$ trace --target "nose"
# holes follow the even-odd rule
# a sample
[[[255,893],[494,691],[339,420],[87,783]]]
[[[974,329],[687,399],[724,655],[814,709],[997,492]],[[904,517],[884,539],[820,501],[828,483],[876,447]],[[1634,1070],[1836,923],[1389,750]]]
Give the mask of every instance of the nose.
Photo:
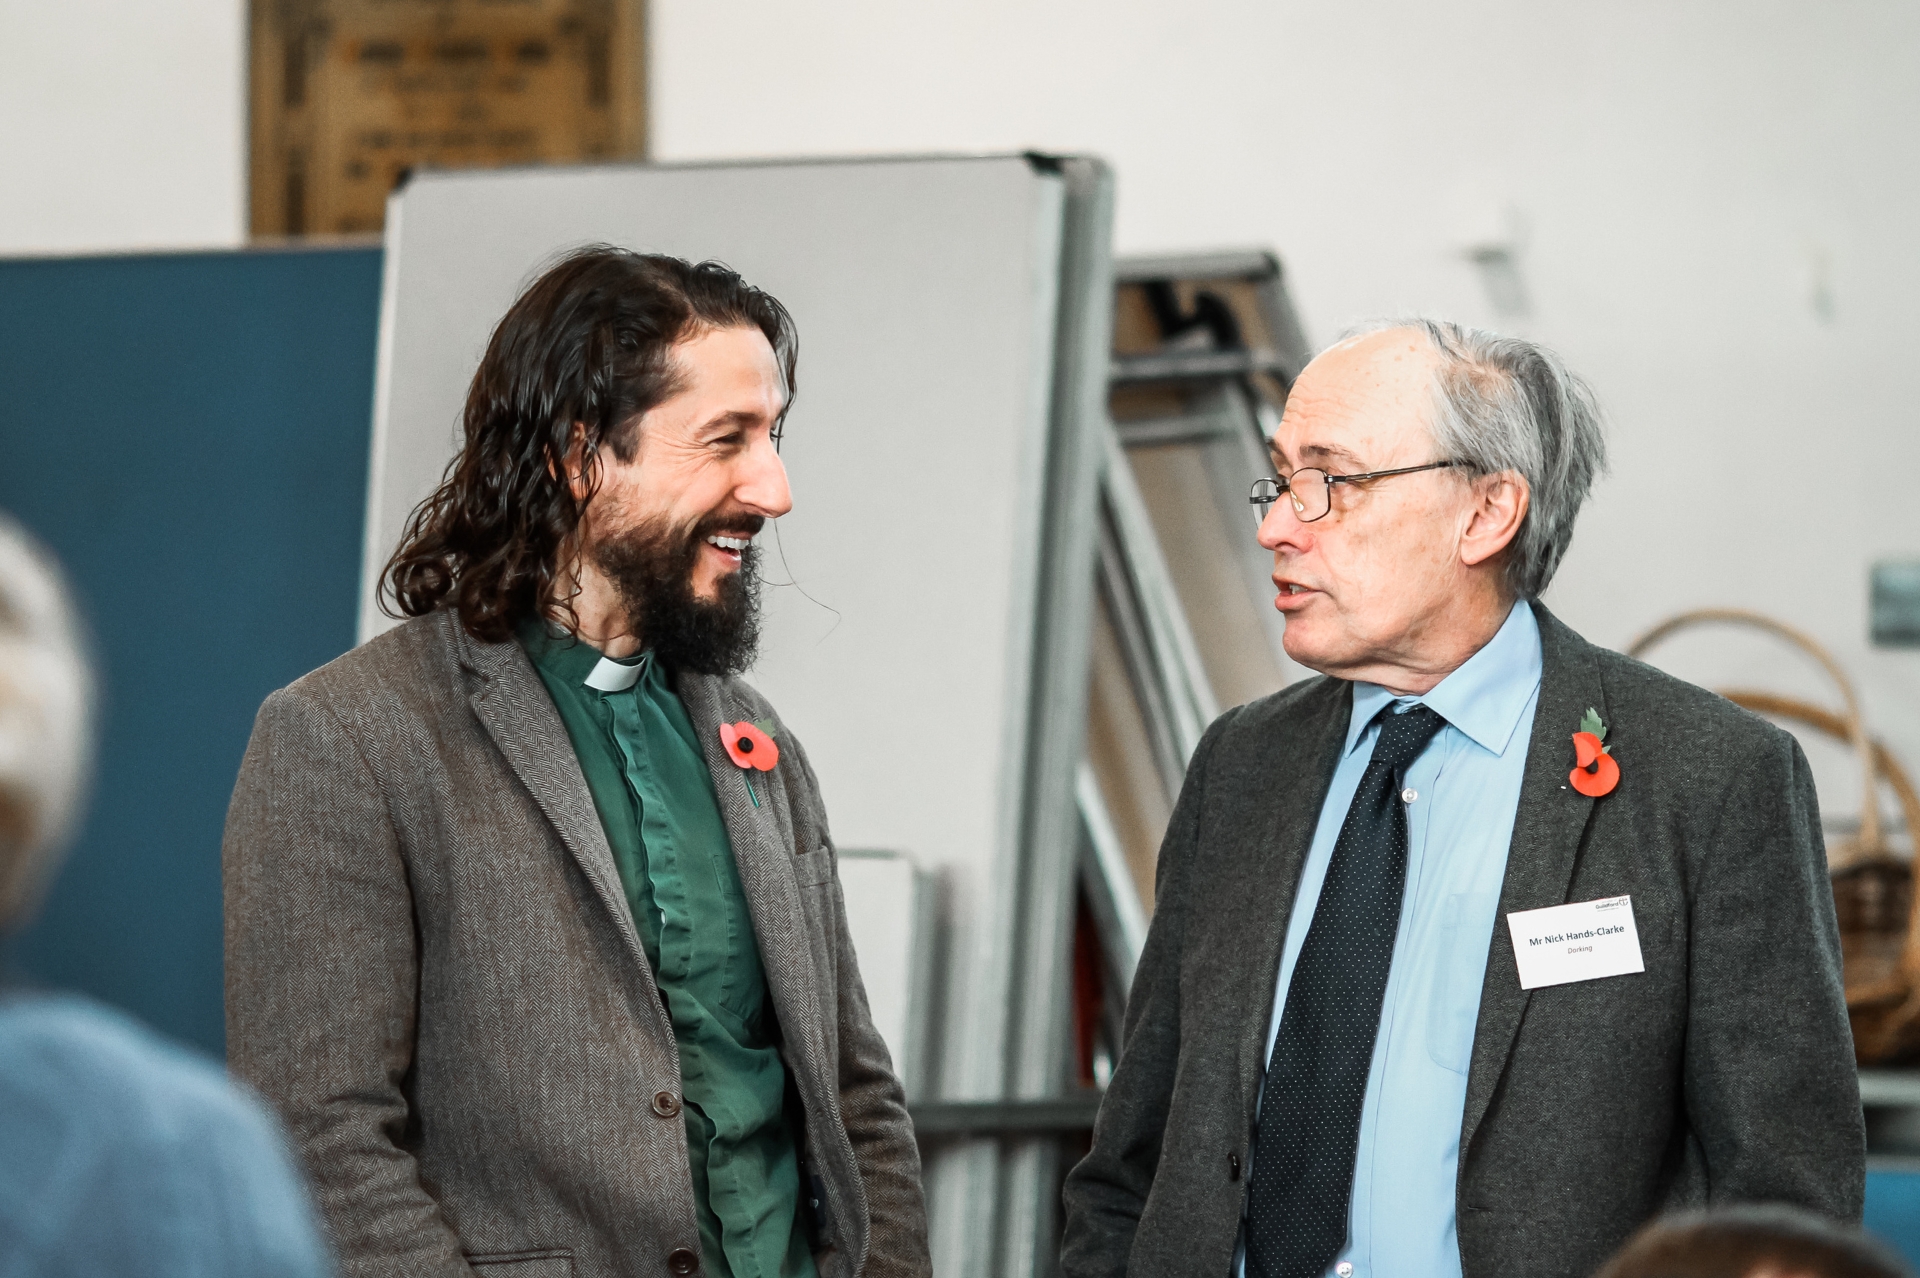
[[[748,452],[742,473],[735,489],[735,498],[756,513],[768,518],[777,518],[789,512],[793,504],[787,475],[782,459],[770,438],[761,438]]]
[[[1257,531],[1257,543],[1267,551],[1277,551],[1282,545],[1295,540],[1305,526],[1299,519],[1290,494],[1283,491],[1275,501],[1269,505]]]

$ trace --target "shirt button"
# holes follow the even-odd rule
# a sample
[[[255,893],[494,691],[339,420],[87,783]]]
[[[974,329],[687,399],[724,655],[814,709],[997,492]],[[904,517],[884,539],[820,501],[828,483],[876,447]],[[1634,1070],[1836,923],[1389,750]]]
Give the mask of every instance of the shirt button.
[[[1335,1267],[1335,1272],[1339,1278],[1351,1278],[1354,1271],[1354,1266],[1349,1262],[1339,1262]],[[1406,793],[1412,794],[1412,790]]]
[[[692,1274],[699,1268],[699,1255],[691,1249],[682,1247],[671,1250],[666,1259],[667,1268],[673,1275],[682,1276]]]
[[[1402,790],[1400,798],[1405,802],[1410,804],[1418,800],[1418,792],[1414,789],[1410,787]],[[1349,1278],[1344,1273],[1340,1278]]]
[[[655,1094],[652,1100],[652,1109],[659,1116],[663,1118],[672,1118],[679,1114],[681,1107],[681,1099],[672,1092],[663,1090]]]

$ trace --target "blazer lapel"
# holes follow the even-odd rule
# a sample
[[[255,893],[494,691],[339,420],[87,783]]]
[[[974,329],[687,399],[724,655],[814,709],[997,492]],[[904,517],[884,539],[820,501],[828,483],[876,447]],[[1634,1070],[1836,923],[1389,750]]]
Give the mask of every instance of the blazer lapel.
[[[1228,907],[1234,914],[1222,934],[1252,938],[1238,953],[1246,965],[1232,986],[1243,991],[1239,1067],[1246,1121],[1251,1122],[1266,1061],[1264,1050],[1281,956],[1302,870],[1345,739],[1352,708],[1351,683],[1329,679],[1300,712],[1303,722],[1297,731],[1264,733],[1249,776],[1222,778],[1245,789],[1251,812],[1234,804],[1248,841],[1240,853],[1242,868],[1223,880],[1237,885]]]
[[[516,641],[485,645],[469,638],[449,612],[444,614],[459,650],[461,663],[480,677],[480,685],[469,697],[470,704],[497,746],[591,883],[596,897],[616,921],[649,985],[653,982],[652,970],[635,928],[610,847],[566,729],[528,657]]]
[[[1543,663],[1542,682],[1487,965],[1472,1052],[1458,1163],[1463,1175],[1468,1151],[1503,1071],[1531,995],[1519,983],[1506,914],[1565,903],[1594,802],[1571,788],[1567,777],[1573,761],[1571,738],[1588,707],[1607,717],[1604,687],[1588,644],[1536,602],[1533,606],[1541,634]]]
[[[719,736],[720,723],[752,718],[747,706],[731,704],[723,680],[709,676],[679,676],[676,686],[702,747],[732,846],[760,947],[768,988],[783,1032],[791,1048],[803,1046],[815,1063],[829,1060],[819,1011],[820,1003],[800,887],[791,863],[795,853],[790,794],[785,783],[786,764],[750,775],[731,761]],[[838,1099],[823,1096],[818,1099],[831,1103]]]

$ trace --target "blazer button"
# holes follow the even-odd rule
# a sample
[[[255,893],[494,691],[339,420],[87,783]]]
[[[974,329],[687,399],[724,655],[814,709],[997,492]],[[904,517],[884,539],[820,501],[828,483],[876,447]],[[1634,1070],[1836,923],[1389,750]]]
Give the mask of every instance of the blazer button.
[[[677,1116],[681,1109],[681,1099],[672,1092],[662,1090],[653,1095],[651,1108],[657,1115],[665,1119]]]
[[[1230,1180],[1238,1182],[1241,1177],[1241,1159],[1237,1153],[1229,1153],[1228,1165]]]
[[[667,1268],[673,1275],[682,1276],[693,1274],[699,1267],[699,1255],[693,1250],[685,1247],[672,1250],[667,1257]]]

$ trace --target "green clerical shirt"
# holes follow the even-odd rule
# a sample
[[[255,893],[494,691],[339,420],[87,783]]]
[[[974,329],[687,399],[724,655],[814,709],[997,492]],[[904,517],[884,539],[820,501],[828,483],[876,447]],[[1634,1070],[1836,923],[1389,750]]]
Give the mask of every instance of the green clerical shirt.
[[[674,1027],[682,1071],[683,1109],[705,1272],[712,1278],[814,1278],[815,1270],[799,1215],[800,1186],[794,1136],[785,1116],[786,1071],[773,1041],[773,1017],[751,917],[704,756],[685,708],[650,653],[620,664],[638,668],[638,680],[623,690],[601,691],[587,683],[602,654],[569,636],[556,637],[536,620],[518,631],[567,729],[606,834],[628,902]],[[644,1109],[647,1098],[629,1098]]]

